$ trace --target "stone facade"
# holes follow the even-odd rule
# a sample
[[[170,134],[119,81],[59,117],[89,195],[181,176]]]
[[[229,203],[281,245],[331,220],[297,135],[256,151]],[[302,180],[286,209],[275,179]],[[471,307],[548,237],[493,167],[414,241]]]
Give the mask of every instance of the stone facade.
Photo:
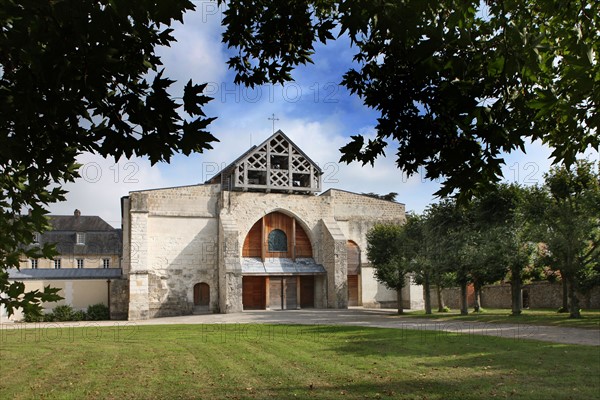
[[[203,283],[209,286],[209,311],[225,313],[240,312],[244,309],[243,299],[244,273],[242,250],[246,238],[255,224],[265,216],[276,213],[291,219],[306,235],[312,248],[312,258],[316,266],[323,269],[323,275],[314,275],[314,308],[346,308],[348,304],[347,262],[346,247],[348,240],[358,244],[363,272],[361,276],[362,294],[361,303],[373,306],[390,305],[396,301],[395,293],[375,284],[366,257],[366,233],[374,224],[383,222],[400,224],[405,222],[405,205],[338,190],[329,190],[319,195],[282,190],[253,191],[231,190],[214,178],[207,184],[134,192],[122,200],[124,250],[123,271],[129,278],[129,301],[128,318],[132,320],[164,316],[191,314],[197,301],[194,286]],[[407,306],[417,306],[423,302],[419,292],[407,288]],[[364,290],[376,285],[376,290]]]

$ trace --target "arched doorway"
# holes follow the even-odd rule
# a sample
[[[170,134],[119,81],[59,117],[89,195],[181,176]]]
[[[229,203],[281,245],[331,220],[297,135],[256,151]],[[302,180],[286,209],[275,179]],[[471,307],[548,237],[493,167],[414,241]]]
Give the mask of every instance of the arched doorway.
[[[315,306],[315,276],[325,274],[323,267],[315,264],[313,258],[312,246],[308,235],[297,219],[284,213],[276,211],[266,215],[260,219],[251,227],[244,241],[242,252],[242,299],[243,309],[288,309],[307,308]]]
[[[348,294],[348,306],[357,306],[361,305],[360,292],[360,250],[357,244],[352,241],[347,241],[346,250],[347,248],[347,272]]]
[[[193,292],[193,299],[195,307],[206,307],[208,308],[210,300],[210,286],[206,283],[198,283],[194,285]]]

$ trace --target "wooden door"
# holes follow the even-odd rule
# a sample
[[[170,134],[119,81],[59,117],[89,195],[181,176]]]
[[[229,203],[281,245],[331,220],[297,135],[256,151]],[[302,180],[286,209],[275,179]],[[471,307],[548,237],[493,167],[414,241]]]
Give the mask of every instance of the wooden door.
[[[210,292],[209,285],[205,283],[199,283],[194,286],[194,306],[209,306],[210,298]]]
[[[266,298],[265,294],[265,277],[260,277],[244,276],[242,279],[242,293],[243,309],[249,310],[254,309],[265,309],[265,302]]]
[[[314,308],[314,276],[301,276],[301,281],[300,304],[301,308]]]
[[[359,306],[359,292],[358,281],[359,283],[358,275],[348,275],[348,306]]]
[[[274,310],[283,309],[282,294],[282,287],[283,279],[280,277],[270,277],[269,282],[269,308]]]
[[[297,295],[297,279],[294,277],[269,277],[269,308],[274,310],[291,309],[297,309],[298,304]]]
[[[294,276],[284,278],[285,286],[285,298],[284,309],[298,309],[297,289],[297,285],[298,279]]]

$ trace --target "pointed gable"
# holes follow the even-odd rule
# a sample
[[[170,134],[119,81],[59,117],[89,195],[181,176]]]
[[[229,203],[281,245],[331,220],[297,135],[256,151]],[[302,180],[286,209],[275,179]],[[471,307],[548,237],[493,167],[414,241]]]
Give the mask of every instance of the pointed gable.
[[[222,183],[225,190],[246,191],[280,192],[302,194],[312,194],[321,190],[321,169],[288,138],[282,131],[279,130],[261,144],[250,149],[221,172],[209,181],[209,183]]]

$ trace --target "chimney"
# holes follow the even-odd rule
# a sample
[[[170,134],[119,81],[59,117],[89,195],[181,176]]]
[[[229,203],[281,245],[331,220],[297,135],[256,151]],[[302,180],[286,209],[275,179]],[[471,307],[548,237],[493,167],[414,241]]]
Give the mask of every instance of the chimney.
[[[74,214],[74,215],[76,218],[80,217],[81,213],[79,209],[75,209]]]

